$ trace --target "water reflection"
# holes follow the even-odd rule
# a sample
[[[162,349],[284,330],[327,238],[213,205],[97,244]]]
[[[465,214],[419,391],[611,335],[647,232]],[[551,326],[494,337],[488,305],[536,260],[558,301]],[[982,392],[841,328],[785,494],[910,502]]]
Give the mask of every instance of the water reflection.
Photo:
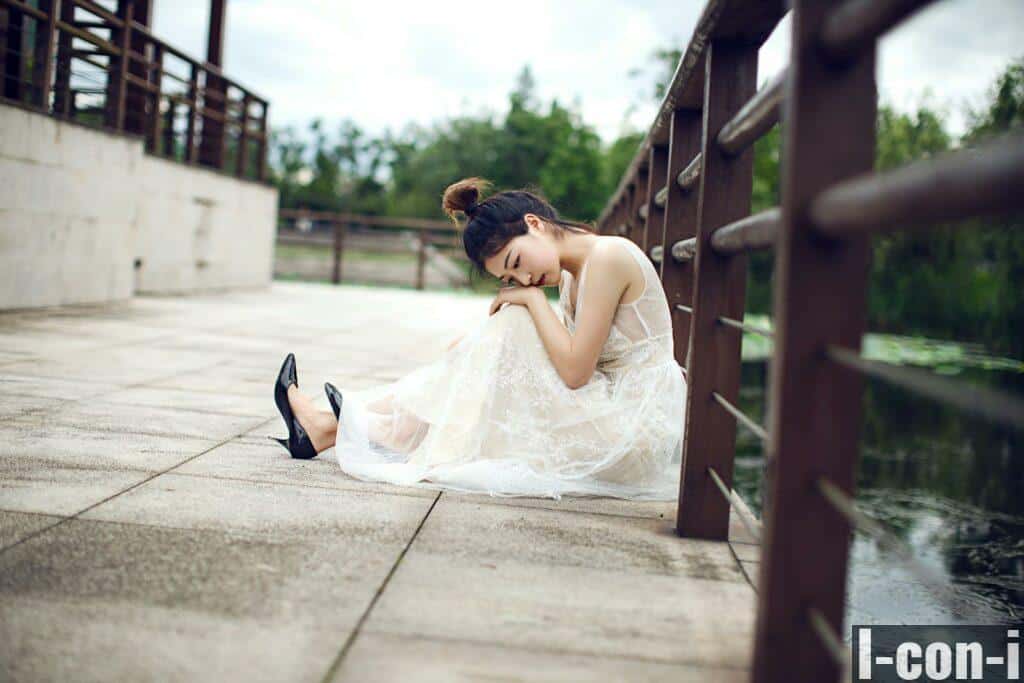
[[[958,413],[954,410],[875,380],[866,380],[864,419],[857,484],[857,505],[909,544],[917,558],[943,578],[944,588],[926,585],[873,538],[858,533],[852,545],[848,586],[845,636],[849,639],[849,625],[862,623],[923,624],[962,623],[1020,623],[1024,612],[1024,434]],[[737,438],[735,487],[757,514],[761,515],[763,458],[760,441],[741,430]],[[944,354],[939,371],[959,375],[963,381],[985,384],[1024,396],[1024,374],[1001,362],[952,364]],[[744,362],[740,405],[745,412],[763,421],[767,365],[763,360]]]

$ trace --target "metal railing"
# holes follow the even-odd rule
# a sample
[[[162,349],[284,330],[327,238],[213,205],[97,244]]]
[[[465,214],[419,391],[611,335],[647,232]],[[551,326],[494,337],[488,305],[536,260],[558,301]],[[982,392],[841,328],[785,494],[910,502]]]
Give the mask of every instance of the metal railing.
[[[229,78],[215,65],[197,60],[153,35],[149,27],[135,20],[133,2],[120,2],[114,11],[93,0],[0,0],[0,52],[4,57],[0,102],[26,107],[64,119],[144,138],[147,153],[214,169],[239,177],[263,180],[267,179],[268,101]]]
[[[726,540],[731,506],[762,544],[752,681],[834,681],[849,673],[849,653],[842,634],[849,543],[856,528],[892,544],[896,537],[858,509],[853,499],[865,374],[1017,429],[1024,429],[1024,400],[996,391],[972,387],[928,372],[864,359],[859,351],[866,324],[866,296],[870,235],[877,232],[1024,209],[1024,134],[1010,134],[984,145],[883,173],[873,173],[876,117],[875,51],[878,38],[928,2],[924,0],[708,0],[654,122],[598,220],[599,232],[626,236],[643,247],[659,267],[672,312],[676,352],[688,382],[685,422],[684,451],[675,531],[681,535]],[[736,426],[741,425],[765,442],[767,462],[763,527],[745,518],[732,487]],[[773,342],[767,425],[760,425],[737,409],[742,331],[768,336]],[[781,206],[750,216],[754,142],[778,123],[782,126]],[[747,251],[772,248],[775,257],[773,331],[743,323]],[[759,91],[755,89],[758,51],[789,7],[793,13],[790,65]],[[928,573],[905,547],[899,555],[923,579]]]

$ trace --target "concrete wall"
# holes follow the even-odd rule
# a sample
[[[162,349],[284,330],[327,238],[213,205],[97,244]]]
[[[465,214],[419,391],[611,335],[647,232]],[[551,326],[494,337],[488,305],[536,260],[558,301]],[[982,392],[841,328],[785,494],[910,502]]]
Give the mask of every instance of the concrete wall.
[[[0,105],[0,309],[108,301],[128,298],[134,293],[176,293],[268,285],[271,279],[276,228],[277,190],[255,182],[239,180],[205,169],[190,167],[144,154],[142,140],[91,129],[11,106]]]

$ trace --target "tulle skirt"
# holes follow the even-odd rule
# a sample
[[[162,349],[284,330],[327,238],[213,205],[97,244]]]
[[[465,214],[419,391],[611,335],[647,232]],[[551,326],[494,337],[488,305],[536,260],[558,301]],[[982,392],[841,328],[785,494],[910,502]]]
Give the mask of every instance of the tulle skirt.
[[[485,319],[442,357],[392,382],[358,390],[345,390],[334,453],[343,472],[358,479],[434,489],[530,497],[605,496],[635,500],[674,500],[678,495],[686,385],[679,365],[669,353],[634,354],[639,360],[611,369],[598,368],[586,385],[571,390],[558,374],[543,345],[529,311],[521,305],[508,305]]]

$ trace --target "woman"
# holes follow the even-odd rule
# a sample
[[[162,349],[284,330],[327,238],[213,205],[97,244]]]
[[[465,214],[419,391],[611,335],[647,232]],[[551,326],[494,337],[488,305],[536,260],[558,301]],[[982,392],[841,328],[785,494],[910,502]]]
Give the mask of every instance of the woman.
[[[504,191],[479,200],[488,182],[474,176],[447,187],[441,206],[454,221],[458,211],[469,219],[463,229],[463,247],[479,273],[485,271],[505,284],[491,304],[489,317],[456,342],[437,360],[391,383],[343,394],[329,383],[325,387],[334,414],[317,410],[297,386],[294,356],[286,358],[275,388],[275,399],[289,429],[289,439],[276,439],[296,457],[314,457],[332,446],[343,471],[359,479],[504,496],[602,495],[637,500],[668,500],[677,497],[686,384],[674,356],[670,312],[657,270],[639,247],[623,237],[597,235],[589,225],[562,219],[547,201],[530,191]],[[550,305],[541,288],[559,286],[558,310]]]

